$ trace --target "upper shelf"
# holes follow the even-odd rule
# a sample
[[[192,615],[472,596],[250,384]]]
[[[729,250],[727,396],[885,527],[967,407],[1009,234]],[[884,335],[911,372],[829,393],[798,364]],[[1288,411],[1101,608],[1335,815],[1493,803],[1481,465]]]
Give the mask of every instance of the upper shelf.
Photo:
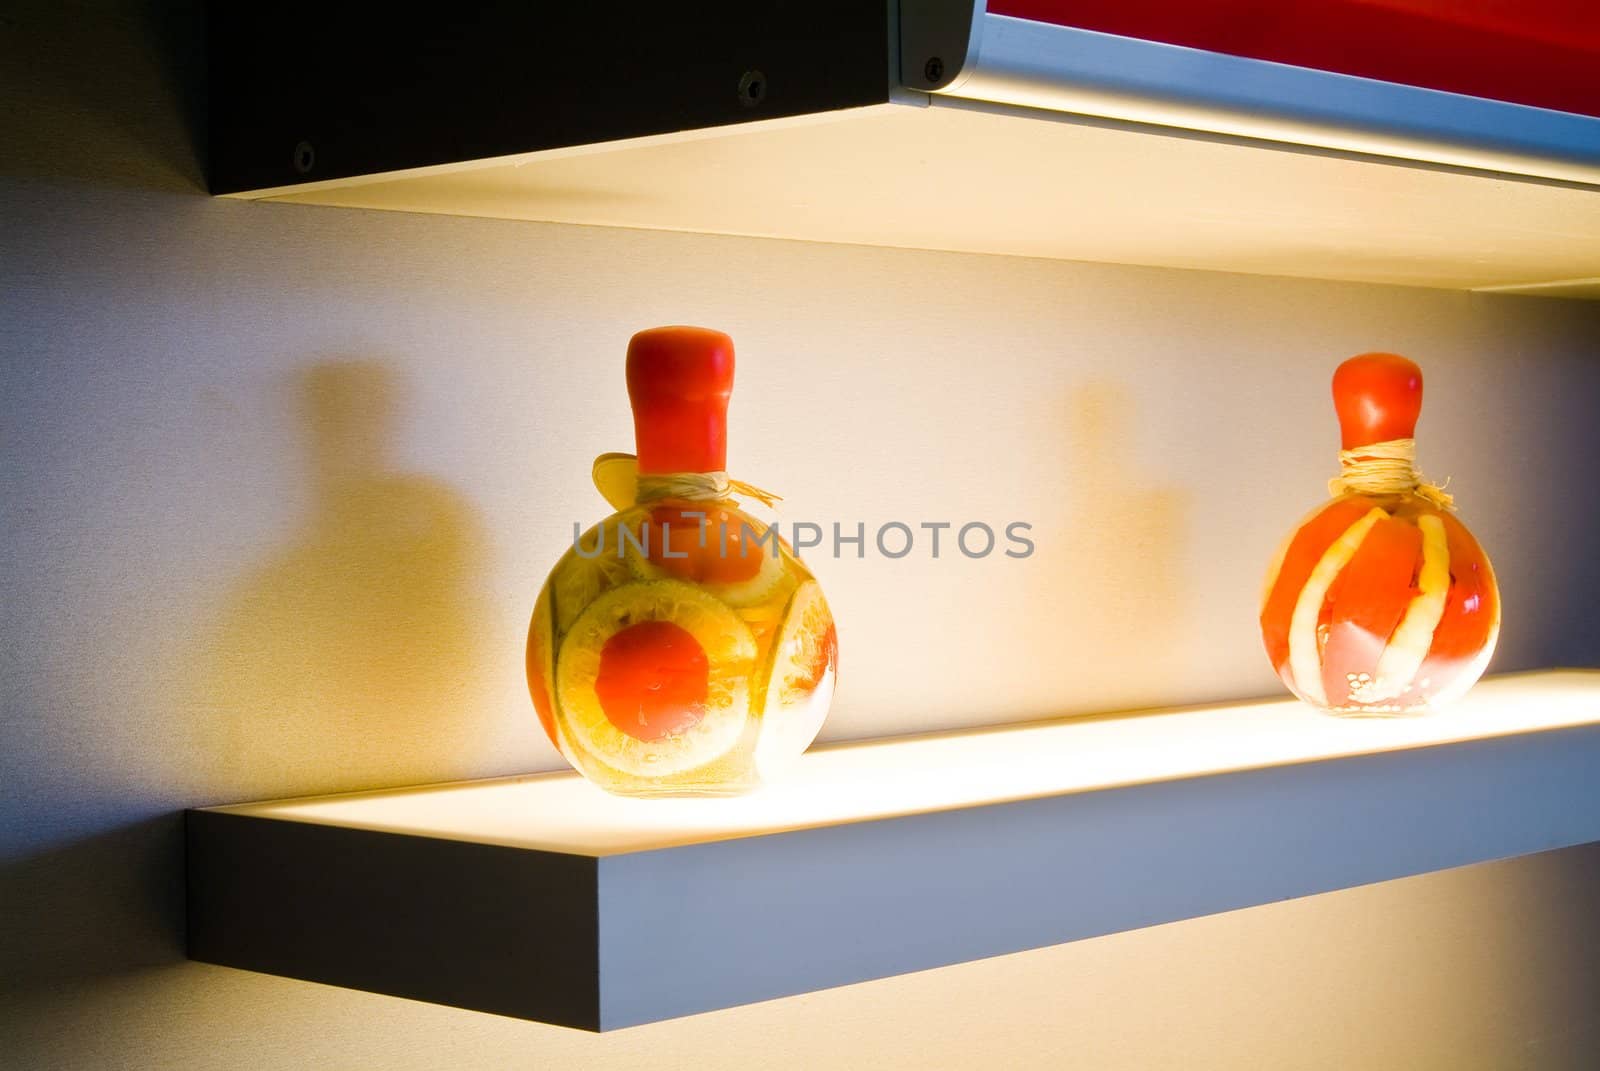
[[[1320,0],[1298,15],[1286,44],[1257,33],[1241,41],[1157,5],[1069,5],[1043,0],[956,2],[906,0],[888,10],[845,0],[802,5],[649,5],[621,18],[612,4],[585,11],[530,4],[379,28],[342,14],[329,16],[309,42],[287,21],[223,5],[214,25],[213,187],[217,193],[282,201],[1236,271],[1429,286],[1600,297],[1600,114],[1600,90],[1573,72],[1600,69],[1600,15],[1557,43],[1538,19],[1553,0],[1539,0],[1523,16],[1527,30],[1455,26],[1464,16],[1432,15],[1439,39],[1410,85],[1348,72],[1407,77],[1401,50],[1375,49],[1341,71],[1276,62],[1261,55],[1321,63],[1311,41],[1395,7],[1414,25],[1426,0]],[[1492,44],[1506,61],[1493,75],[1453,76],[1452,55],[1466,65]],[[1106,33],[1084,25],[1136,30],[1144,37]]]

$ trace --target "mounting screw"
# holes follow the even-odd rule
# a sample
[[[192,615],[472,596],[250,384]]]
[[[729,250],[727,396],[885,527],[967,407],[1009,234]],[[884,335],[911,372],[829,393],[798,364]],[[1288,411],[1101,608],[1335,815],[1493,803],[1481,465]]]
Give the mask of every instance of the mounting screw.
[[[763,73],[755,68],[743,72],[738,84],[738,98],[741,104],[746,107],[757,107],[764,99],[767,92],[767,81]]]
[[[315,150],[310,142],[302,140],[295,145],[292,156],[293,165],[296,171],[301,174],[308,174],[315,165]]]
[[[940,81],[944,73],[944,63],[940,57],[935,56],[928,59],[924,66],[925,79],[931,83]]]

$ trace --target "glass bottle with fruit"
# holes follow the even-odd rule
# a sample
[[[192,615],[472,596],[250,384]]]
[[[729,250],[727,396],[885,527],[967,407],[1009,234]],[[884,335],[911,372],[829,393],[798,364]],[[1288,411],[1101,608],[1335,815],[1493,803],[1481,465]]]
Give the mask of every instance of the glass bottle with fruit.
[[[1342,432],[1341,475],[1329,482],[1333,499],[1313,512],[1289,535],[1267,577],[1260,622],[1267,653],[1283,682],[1301,699],[1328,712],[1348,716],[1389,716],[1421,713],[1459,698],[1480,678],[1490,659],[1500,629],[1500,602],[1490,560],[1466,527],[1454,516],[1451,496],[1423,481],[1414,466],[1414,430],[1421,408],[1422,376],[1417,364],[1395,354],[1369,353],[1344,361],[1333,376],[1333,397]]]
[[[527,645],[527,672],[533,703],[546,733],[572,765],[601,788],[622,795],[721,795],[745,792],[784,772],[814,740],[829,709],[837,671],[837,637],[830,611],[817,582],[774,529],[753,515],[745,498],[770,504],[773,497],[726,474],[726,413],[734,372],[733,341],[723,333],[695,327],[663,327],[637,333],[628,344],[626,375],[635,424],[637,456],[608,454],[596,460],[595,483],[617,512],[583,534],[553,568],[536,602]]]

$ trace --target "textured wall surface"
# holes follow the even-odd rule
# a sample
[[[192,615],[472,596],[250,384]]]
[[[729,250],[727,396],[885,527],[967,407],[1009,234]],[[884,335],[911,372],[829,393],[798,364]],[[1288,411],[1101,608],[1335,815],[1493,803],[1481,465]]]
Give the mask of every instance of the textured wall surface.
[[[1229,275],[216,201],[201,193],[196,157],[198,26],[191,13],[34,3],[0,11],[0,405],[4,708],[0,720],[0,1047],[29,1066],[296,1067],[726,1066],[860,1064],[982,1066],[1081,1059],[1094,1066],[1578,1067],[1595,1054],[1600,954],[1600,858],[1592,848],[1403,882],[598,1037],[184,963],[178,811],[199,804],[555,768],[522,685],[521,644],[534,593],[572,531],[603,513],[586,475],[595,452],[631,448],[620,361],[631,331],[662,322],[704,323],[734,334],[741,361],[730,432],[735,473],[786,494],[787,517],[818,522],[1030,521],[1034,558],[814,559],[839,621],[845,664],[830,739],[1275,692],[1253,625],[1260,574],[1283,532],[1318,499],[1337,447],[1326,380],[1338,358],[1373,347],[1409,353],[1429,371],[1421,464],[1451,488],[1499,568],[1507,610],[1498,669],[1600,662],[1593,592],[1600,588],[1600,517],[1586,479],[1600,452],[1600,308],[1591,305]]]

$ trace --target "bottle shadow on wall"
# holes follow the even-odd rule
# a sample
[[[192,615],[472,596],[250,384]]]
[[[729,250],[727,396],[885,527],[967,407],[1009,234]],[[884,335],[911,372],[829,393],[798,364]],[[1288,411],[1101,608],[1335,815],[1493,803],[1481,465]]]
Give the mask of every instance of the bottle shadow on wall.
[[[401,393],[391,372],[375,361],[338,361],[317,364],[300,373],[295,388],[305,444],[310,502],[303,528],[291,542],[245,578],[231,595],[198,663],[196,708],[204,712],[197,749],[213,798],[235,800],[371,788],[461,777],[492,731],[484,696],[489,667],[479,579],[484,571],[485,545],[479,521],[463,497],[437,478],[401,471],[394,460]]]
[[[292,383],[310,490],[305,517],[292,539],[225,594],[204,636],[179,667],[167,701],[180,704],[186,738],[165,742],[170,784],[194,803],[230,802],[460,778],[480,766],[496,726],[486,688],[492,669],[479,593],[486,557],[479,520],[464,498],[437,478],[402,471],[394,459],[401,393],[391,372],[375,361],[332,361],[299,372]],[[0,993],[22,991],[33,985],[96,978],[180,961],[184,958],[183,818],[177,812],[123,824],[1,865]]]
[[[1133,397],[1126,388],[1106,380],[1080,384],[1069,392],[1065,425],[1071,477],[1063,500],[1067,510],[1052,523],[1048,550],[1039,561],[1047,571],[1037,583],[1054,596],[1046,604],[1060,609],[1062,620],[1033,629],[1038,666],[1063,666],[1070,688],[1063,694],[1078,697],[1086,712],[1145,705],[1183,695],[1185,654],[1197,641],[1184,633],[1191,595],[1184,567],[1190,536],[1192,493],[1140,468],[1134,459],[1140,430]]]

